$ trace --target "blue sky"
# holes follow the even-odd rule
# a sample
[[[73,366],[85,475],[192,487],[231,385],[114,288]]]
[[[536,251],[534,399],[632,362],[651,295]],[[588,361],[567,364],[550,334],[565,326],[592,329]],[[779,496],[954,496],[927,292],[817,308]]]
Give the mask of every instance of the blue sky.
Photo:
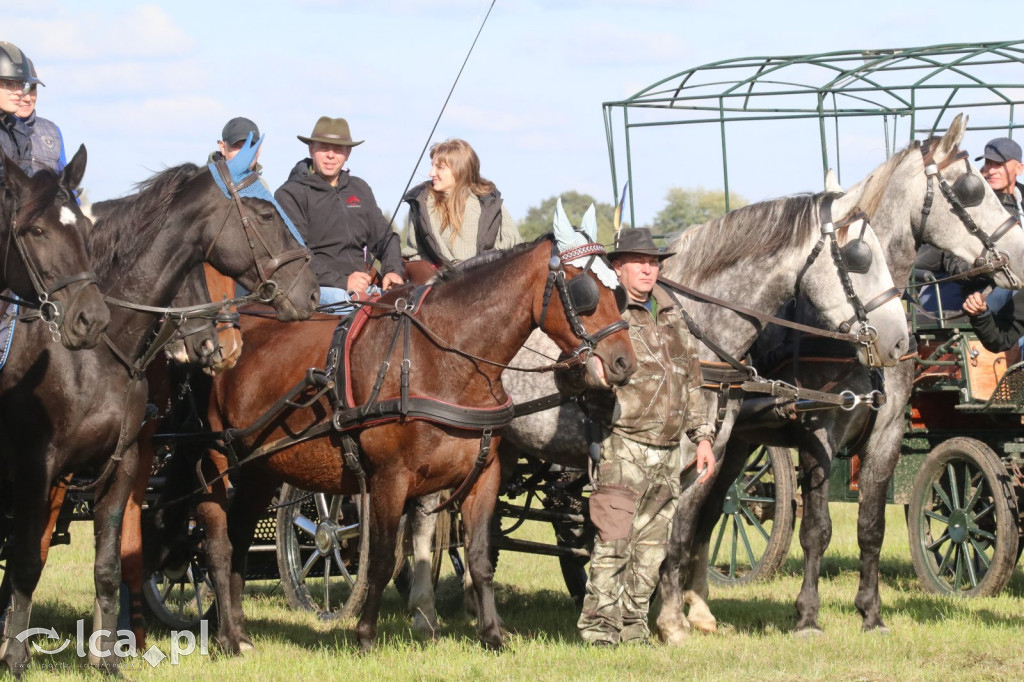
[[[70,155],[83,142],[90,153],[85,185],[92,200],[114,198],[165,166],[206,160],[226,120],[239,114],[255,119],[267,137],[261,160],[267,181],[275,189],[306,151],[295,135],[308,135],[319,115],[347,117],[355,137],[367,140],[352,155],[348,167],[371,184],[383,210],[394,210],[456,74],[491,0],[324,0],[131,2],[46,0],[4,0],[0,38],[17,44],[33,59],[46,87],[40,90],[39,113],[61,126]],[[587,192],[604,201],[614,201],[602,115],[602,102],[621,99],[658,80],[694,66],[735,57],[1016,39],[1023,24],[1001,10],[945,0],[922,3],[863,0],[857,3],[676,0],[498,0],[432,141],[461,136],[481,155],[483,174],[496,182],[516,219],[546,197],[568,190]],[[636,222],[644,224],[661,208],[668,187],[721,187],[717,161],[702,140],[683,138],[659,157],[655,144],[636,192]],[[821,164],[803,163],[779,173],[775,139],[749,142],[732,163],[738,175],[732,189],[753,200],[820,187]],[[873,165],[884,160],[883,145],[866,142],[862,153]],[[420,163],[413,182],[425,181],[429,163]]]

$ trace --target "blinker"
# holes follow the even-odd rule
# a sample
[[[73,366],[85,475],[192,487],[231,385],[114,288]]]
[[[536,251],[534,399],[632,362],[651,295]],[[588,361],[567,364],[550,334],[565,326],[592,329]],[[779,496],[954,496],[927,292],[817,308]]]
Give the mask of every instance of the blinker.
[[[584,273],[573,278],[566,283],[566,291],[571,304],[578,314],[588,314],[594,312],[598,306],[600,295],[599,286],[595,280]]]
[[[985,193],[986,183],[979,177],[970,172],[966,172],[957,179],[952,186],[952,192],[959,202],[965,207],[975,207],[981,204],[984,199]]]
[[[842,250],[843,257],[848,271],[852,273],[863,274],[867,273],[872,264],[873,256],[869,246],[861,239],[856,239],[843,247]]]

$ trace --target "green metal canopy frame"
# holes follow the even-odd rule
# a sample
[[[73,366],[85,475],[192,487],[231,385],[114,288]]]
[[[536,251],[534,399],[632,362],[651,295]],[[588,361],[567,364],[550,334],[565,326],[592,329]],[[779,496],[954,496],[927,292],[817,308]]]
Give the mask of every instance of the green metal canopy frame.
[[[620,117],[624,132],[625,173],[630,186],[630,221],[634,226],[631,133],[642,128],[718,123],[727,210],[729,197],[727,130],[734,124],[791,119],[817,119],[820,136],[823,174],[830,167],[840,168],[838,140],[841,120],[853,117],[879,117],[883,123],[887,156],[921,135],[926,136],[944,130],[943,119],[961,111],[988,110],[979,125],[971,124],[970,130],[998,130],[1013,137],[1016,107],[1024,101],[1024,40],[992,43],[936,45],[928,47],[846,51],[807,55],[739,58],[716,62],[683,71],[655,83],[623,101],[604,102],[603,109],[614,196],[618,194],[619,180],[614,138],[616,121]],[[828,133],[834,134],[831,146]]]

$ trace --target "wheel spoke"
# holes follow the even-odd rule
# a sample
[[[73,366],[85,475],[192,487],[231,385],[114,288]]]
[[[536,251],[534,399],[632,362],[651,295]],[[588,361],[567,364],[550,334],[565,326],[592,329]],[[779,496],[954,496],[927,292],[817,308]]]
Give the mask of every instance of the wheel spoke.
[[[986,572],[991,565],[989,558],[985,552],[986,548],[982,547],[972,538],[970,542],[979,561]]]
[[[355,581],[345,564],[340,553],[340,549],[336,548],[333,551],[334,560],[341,572],[341,574],[351,587],[355,585]]]
[[[323,589],[324,603],[324,612],[331,612],[330,587],[330,579],[332,560],[330,556],[325,556],[323,581],[324,585]]]
[[[964,555],[964,562],[969,582],[972,589],[977,587],[979,580],[975,564],[974,557],[977,555],[968,548],[973,548],[973,543],[969,544],[965,543],[963,551]]]
[[[297,513],[292,522],[295,528],[311,538],[315,537],[318,525],[316,522],[308,518],[301,513]]]
[[[924,514],[926,517],[942,523],[948,525],[949,521],[949,517],[945,516],[933,511],[925,510]]]
[[[320,556],[319,552],[314,549],[305,563],[302,568],[300,574],[302,580],[305,581],[309,573]]]
[[[947,464],[947,472],[949,480],[948,490],[951,498],[952,503],[951,510],[960,509],[961,507],[959,500],[959,488],[957,482],[957,476],[953,461]]]
[[[974,486],[973,493],[968,495],[970,486],[968,485],[964,496],[965,498],[964,509],[971,509],[977,503],[985,488],[984,481],[978,480]]]
[[[742,496],[738,498],[740,502],[749,503],[760,503],[769,504],[777,502],[775,498],[767,497],[756,497],[752,496],[746,497]]]
[[[970,533],[990,541],[993,545],[998,540],[995,534],[988,531],[980,528],[973,524],[969,529]]]
[[[756,566],[756,562],[746,529],[741,523],[737,523],[737,530],[743,543],[743,544],[751,569]]]
[[[942,560],[937,570],[940,575],[945,572],[951,572],[950,564],[950,560],[956,547],[956,544],[950,541],[947,547]],[[948,534],[943,536],[948,538]]]
[[[315,493],[314,498],[315,504],[320,522],[331,519],[330,512],[326,498],[326,495],[322,493]]]
[[[735,578],[736,576],[737,556],[739,539],[738,534],[738,529],[739,523],[737,518],[733,515],[731,516],[732,522],[732,531],[730,561],[730,569],[729,576]]]
[[[950,512],[954,511],[956,508],[951,502],[944,489],[941,485],[941,480],[937,480],[932,483],[932,487],[935,494],[939,498],[946,509]]]
[[[957,543],[956,548],[955,570],[954,575],[954,585],[955,589],[959,589],[964,580],[964,568],[963,563],[964,559],[962,546]]]
[[[944,532],[938,539],[926,545],[926,549],[932,552],[936,551],[943,543],[950,539],[948,532]]]
[[[761,480],[769,469],[771,469],[771,464],[769,461],[758,467],[751,477],[744,482],[742,488],[745,490],[749,490]]]
[[[768,533],[758,519],[748,507],[744,505],[741,508],[743,514],[754,528],[758,531],[766,542],[770,539],[770,533]]]
[[[725,534],[727,525],[731,518],[727,516],[723,516],[720,523],[714,545],[709,562],[713,566],[717,565],[718,556]]]

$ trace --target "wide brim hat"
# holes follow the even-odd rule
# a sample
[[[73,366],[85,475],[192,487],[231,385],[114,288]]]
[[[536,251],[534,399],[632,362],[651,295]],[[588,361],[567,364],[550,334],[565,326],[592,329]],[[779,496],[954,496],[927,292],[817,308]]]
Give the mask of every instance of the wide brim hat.
[[[661,261],[676,254],[673,252],[659,250],[655,244],[649,228],[629,228],[620,231],[616,242],[615,249],[606,255],[610,260],[622,255],[629,254],[655,256]]]
[[[332,118],[323,116],[318,119],[310,136],[304,136],[298,135],[297,138],[304,143],[309,144],[317,142],[328,144],[353,147],[362,144],[364,140],[354,141],[351,136],[349,125],[345,118]]]

